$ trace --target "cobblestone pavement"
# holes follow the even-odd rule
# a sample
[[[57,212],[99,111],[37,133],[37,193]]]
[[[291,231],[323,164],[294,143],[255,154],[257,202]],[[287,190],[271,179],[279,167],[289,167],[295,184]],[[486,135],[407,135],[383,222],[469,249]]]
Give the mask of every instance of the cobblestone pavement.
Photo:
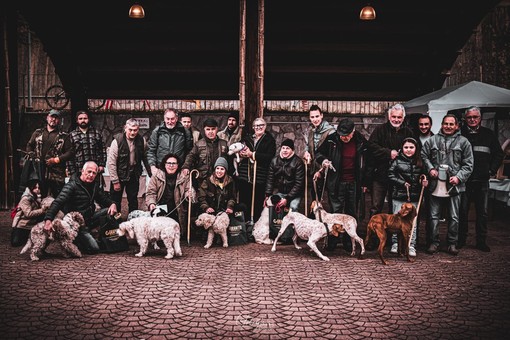
[[[263,339],[299,338],[350,339],[380,338],[417,339],[484,339],[507,338],[510,333],[510,275],[508,253],[510,230],[508,221],[491,222],[489,242],[493,252],[483,253],[474,248],[472,230],[468,245],[457,257],[441,252],[433,256],[425,254],[423,246],[419,247],[416,263],[410,263],[396,255],[386,254],[392,265],[383,266],[374,251],[369,251],[364,260],[351,257],[341,248],[329,253],[331,262],[321,261],[304,246],[300,251],[291,246],[279,246],[276,253],[270,252],[270,246],[253,244],[226,248],[215,246],[207,250],[198,242],[183,246],[183,258],[164,260],[164,250],[151,251],[143,258],[134,257],[138,245],[132,243],[128,252],[112,254],[86,255],[82,259],[43,258],[38,262],[31,262],[27,254],[19,255],[20,249],[9,246],[10,218],[4,210],[0,215],[0,326],[2,339],[118,339],[164,339],[168,338]],[[440,236],[445,237],[444,225]]]

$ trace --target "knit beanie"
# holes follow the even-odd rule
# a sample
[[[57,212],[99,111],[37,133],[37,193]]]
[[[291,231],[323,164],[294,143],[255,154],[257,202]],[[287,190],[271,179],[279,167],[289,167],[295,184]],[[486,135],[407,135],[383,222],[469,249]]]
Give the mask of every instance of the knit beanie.
[[[294,145],[294,142],[290,139],[285,139],[281,144],[281,146],[286,146],[292,149],[293,151],[295,147]]]
[[[223,157],[219,157],[216,161],[214,167],[215,168],[219,166],[220,166],[224,167],[228,172],[228,164],[227,160]]]
[[[239,122],[239,113],[237,112],[231,112],[228,116],[228,118],[232,118],[236,119],[236,122]]]

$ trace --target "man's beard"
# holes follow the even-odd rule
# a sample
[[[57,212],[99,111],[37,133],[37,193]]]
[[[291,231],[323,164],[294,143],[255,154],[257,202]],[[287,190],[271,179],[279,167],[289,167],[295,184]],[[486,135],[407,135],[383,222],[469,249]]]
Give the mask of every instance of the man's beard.
[[[80,123],[79,126],[80,128],[85,129],[89,127],[89,123]]]

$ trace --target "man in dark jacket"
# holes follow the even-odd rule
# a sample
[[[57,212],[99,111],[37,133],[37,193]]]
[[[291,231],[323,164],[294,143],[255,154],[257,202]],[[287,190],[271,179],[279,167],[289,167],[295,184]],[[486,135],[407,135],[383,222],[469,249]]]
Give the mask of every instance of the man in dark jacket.
[[[167,154],[172,153],[179,157],[180,162],[184,161],[187,155],[193,146],[193,141],[191,131],[185,128],[178,120],[177,110],[173,109],[166,109],[164,113],[164,122],[154,129],[152,132],[148,142],[147,159],[152,173],[156,173],[158,167],[162,160]]]
[[[481,112],[479,108],[475,106],[470,106],[465,112],[464,118],[466,125],[461,129],[461,134],[468,139],[472,147],[474,158],[474,169],[466,184],[466,191],[461,194],[461,206],[459,228],[459,235],[458,248],[462,248],[466,243],[468,231],[468,216],[470,204],[474,201],[476,214],[476,248],[485,252],[490,252],[490,247],[486,244],[487,232],[489,177],[495,175],[503,159],[504,155],[497,138],[493,131],[485,127],[481,126]]]
[[[281,145],[280,154],[272,159],[269,168],[265,193],[267,197],[278,193],[282,198],[277,204],[277,208],[287,206],[294,211],[298,211],[299,206],[304,190],[304,164],[301,158],[297,157],[294,152],[294,142],[289,139],[285,139]]]
[[[42,197],[46,197],[49,194],[56,198],[65,184],[66,170],[66,162],[72,159],[73,155],[71,143],[69,139],[69,135],[60,129],[60,112],[56,110],[51,110],[46,117],[46,126],[35,130],[27,144],[26,151],[29,153],[33,152],[35,158],[39,160],[42,170],[40,181],[42,185],[41,192]]]
[[[186,175],[193,169],[197,169],[199,172],[197,183],[200,183],[214,172],[214,164],[219,157],[223,157],[228,160],[228,149],[227,142],[217,136],[218,128],[218,122],[210,117],[203,122],[203,132],[204,138],[200,139],[193,147],[190,153],[188,154],[182,167],[183,174]]]
[[[375,128],[370,136],[368,145],[372,156],[371,161],[373,170],[369,175],[372,182],[372,202],[371,215],[382,212],[384,202],[388,192],[392,190],[388,177],[388,171],[391,161],[397,157],[399,149],[404,139],[408,137],[415,137],[411,129],[403,126],[405,115],[405,107],[401,104],[396,104],[388,109],[388,122]],[[389,209],[392,214],[392,207],[391,196],[388,196],[388,203]]]
[[[316,155],[316,162],[321,166],[321,170],[315,173],[314,178],[323,177],[322,173],[331,163],[336,171],[328,171],[326,182],[330,208],[332,213],[341,213],[350,215],[356,218],[359,223],[358,209],[362,192],[366,190],[366,184],[364,183],[365,159],[365,153],[367,149],[367,142],[365,138],[362,134],[355,130],[355,124],[350,118],[340,120],[336,133],[329,135],[325,142],[318,149]],[[344,232],[344,246],[348,251],[352,246],[350,237]],[[328,249],[333,250],[336,242],[328,242]]]
[[[90,161],[85,163],[80,176],[74,175],[65,186],[47,211],[44,218],[45,222],[44,230],[48,233],[52,228],[52,222],[56,215],[61,210],[65,213],[73,211],[78,211],[83,215],[86,225],[80,229],[76,238],[75,242],[80,250],[89,254],[93,254],[99,252],[99,246],[97,242],[90,233],[90,229],[99,226],[99,218],[103,217],[107,214],[112,216],[116,214],[117,210],[115,202],[108,197],[100,187],[96,179],[98,172],[98,165],[94,162]],[[95,212],[95,202],[105,209]]]
[[[130,212],[138,209],[138,202],[139,180],[143,170],[142,165],[142,161],[151,176],[151,171],[147,161],[146,152],[145,154],[146,144],[144,138],[139,135],[139,122],[132,118],[127,120],[124,128],[124,132],[115,134],[109,149],[107,166],[110,177],[110,196],[116,203],[118,212],[121,210],[121,206],[122,196],[125,188]]]

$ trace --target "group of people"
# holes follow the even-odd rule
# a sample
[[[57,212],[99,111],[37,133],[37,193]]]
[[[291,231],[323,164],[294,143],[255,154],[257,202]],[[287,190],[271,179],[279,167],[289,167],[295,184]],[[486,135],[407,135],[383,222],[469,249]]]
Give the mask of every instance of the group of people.
[[[276,208],[286,207],[297,211],[305,194],[305,176],[309,175],[311,198],[321,200],[326,193],[330,213],[346,213],[361,221],[364,213],[364,193],[371,192],[370,215],[381,213],[386,199],[391,212],[397,212],[405,201],[416,205],[423,198],[421,214],[426,220],[428,254],[437,253],[439,245],[439,221],[447,208],[448,220],[447,251],[455,256],[467,241],[467,219],[470,203],[475,202],[476,216],[476,247],[483,251],[491,251],[487,244],[487,210],[489,177],[495,174],[503,158],[503,152],[494,133],[481,125],[481,110],[474,106],[466,110],[462,130],[456,115],[447,114],[443,119],[439,133],[431,134],[432,120],[428,115],[419,116],[417,132],[405,126],[405,107],[398,103],[388,109],[388,121],[375,128],[368,140],[355,127],[354,121],[349,118],[341,119],[336,129],[326,120],[319,106],[313,105],[309,109],[310,128],[303,156],[296,155],[294,140],[283,139],[278,152],[275,138],[267,129],[267,122],[262,118],[255,118],[249,131],[239,126],[239,114],[229,113],[226,127],[220,131],[217,120],[206,118],[200,131],[192,126],[191,116],[172,109],[165,110],[163,122],[152,131],[147,142],[139,133],[139,122],[134,119],[127,119],[123,131],[114,136],[107,154],[101,134],[90,125],[88,111],[77,111],[77,128],[69,133],[60,130],[60,112],[52,110],[48,113],[45,127],[35,130],[27,146],[27,151],[33,153],[43,166],[38,180],[26,180],[27,188],[20,202],[22,222],[14,226],[11,242],[14,247],[25,243],[31,226],[44,220],[46,231],[51,230],[51,222],[59,211],[81,211],[88,226],[81,231],[76,243],[87,253],[99,252],[99,245],[89,232],[103,216],[116,214],[121,208],[122,194],[126,192],[129,211],[138,210],[139,181],[144,166],[150,178],[145,195],[146,208],[151,211],[160,206],[165,206],[167,215],[179,222],[184,238],[187,230],[189,209],[193,202],[193,214],[243,211],[255,222],[260,216],[267,197],[276,194],[282,196]],[[240,141],[246,146],[239,154],[240,160],[234,173],[234,156],[228,154],[229,146]],[[106,195],[98,179],[106,166],[110,175],[110,194]],[[456,188],[445,195],[437,195],[436,187],[441,180]],[[349,250],[351,240],[337,238],[327,243],[330,251],[340,242]],[[47,195],[56,198],[47,210],[41,209],[40,200]],[[410,255],[416,256],[416,227],[411,240]],[[399,251],[396,235],[392,240],[391,252]],[[71,179],[65,184],[66,168]]]

